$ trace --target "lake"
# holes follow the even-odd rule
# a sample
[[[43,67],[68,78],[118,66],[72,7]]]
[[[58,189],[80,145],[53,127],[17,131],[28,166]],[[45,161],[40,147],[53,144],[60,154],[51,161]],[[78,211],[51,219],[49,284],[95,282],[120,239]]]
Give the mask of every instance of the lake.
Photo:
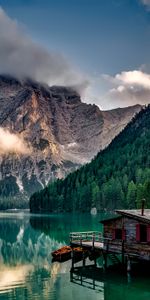
[[[140,276],[132,277],[126,275],[122,276],[118,274],[114,275],[103,276],[102,271],[98,272],[96,278],[90,279],[84,274],[70,274],[71,262],[61,263],[51,263],[51,251],[56,249],[69,242],[69,232],[76,231],[81,231],[94,230],[101,231],[102,228],[99,222],[105,216],[102,214],[92,216],[88,214],[78,214],[51,215],[47,216],[33,215],[23,212],[17,213],[0,213],[0,299],[7,300],[15,299],[26,300],[34,299],[39,300],[85,300],[131,300],[150,300],[150,278],[144,278],[144,273]]]

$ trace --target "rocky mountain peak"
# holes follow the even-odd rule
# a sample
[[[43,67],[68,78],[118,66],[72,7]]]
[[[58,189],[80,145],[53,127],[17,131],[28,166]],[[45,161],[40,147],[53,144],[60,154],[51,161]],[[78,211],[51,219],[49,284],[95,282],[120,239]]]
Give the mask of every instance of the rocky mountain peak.
[[[9,76],[0,75],[0,127],[9,130],[9,132],[15,134],[25,142],[31,150],[30,154],[20,155],[17,153],[12,154],[8,153],[0,157],[0,186],[4,187],[7,179],[11,176],[19,188],[20,192],[25,191],[29,195],[36,190],[44,186],[56,177],[63,177],[70,172],[84,163],[89,162],[97,153],[101,149],[107,146],[111,141],[126,125],[131,120],[135,113],[141,109],[140,106],[129,107],[124,109],[103,112],[95,105],[86,104],[82,102],[79,94],[72,88],[57,86],[50,87],[46,85],[28,79],[18,80]],[[0,187],[0,197],[3,193],[2,190],[5,190]],[[9,193],[12,194],[11,187]]]

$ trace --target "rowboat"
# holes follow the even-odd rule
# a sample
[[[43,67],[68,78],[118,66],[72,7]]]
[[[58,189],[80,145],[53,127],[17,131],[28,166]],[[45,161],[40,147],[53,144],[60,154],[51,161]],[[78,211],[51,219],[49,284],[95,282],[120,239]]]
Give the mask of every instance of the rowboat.
[[[72,249],[70,246],[65,246],[61,248],[52,252],[51,254],[53,258],[53,260],[63,262],[61,261],[66,261],[70,259],[71,259],[71,255]]]
[[[88,256],[88,252],[81,247],[73,247],[73,248],[69,246],[65,246],[61,248],[52,252],[51,254],[53,258],[53,261],[64,262],[70,260],[72,256],[72,252],[73,254],[73,258],[74,256],[75,261],[80,261],[82,258],[84,253],[86,257]]]

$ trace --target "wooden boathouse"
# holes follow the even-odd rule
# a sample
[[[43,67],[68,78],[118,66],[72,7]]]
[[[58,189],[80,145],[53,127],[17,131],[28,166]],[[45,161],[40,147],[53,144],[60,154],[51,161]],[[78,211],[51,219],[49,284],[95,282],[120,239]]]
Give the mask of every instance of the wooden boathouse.
[[[72,247],[76,246],[80,246],[85,249],[89,250],[90,254],[94,256],[95,253],[95,258],[103,256],[105,264],[105,267],[107,267],[107,261],[108,255],[114,263],[119,263],[123,265],[127,265],[128,272],[130,269],[132,261],[150,261],[150,209],[144,209],[144,205],[141,210],[117,210],[116,215],[112,218],[101,221],[103,225],[103,234],[99,232],[86,232],[70,233],[70,244]],[[85,260],[84,263],[85,266]]]

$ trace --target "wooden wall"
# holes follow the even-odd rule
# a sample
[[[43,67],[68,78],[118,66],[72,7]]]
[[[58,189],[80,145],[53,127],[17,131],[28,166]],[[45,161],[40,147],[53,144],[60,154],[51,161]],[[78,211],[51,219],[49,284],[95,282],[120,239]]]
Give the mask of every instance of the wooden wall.
[[[113,240],[109,242],[109,250],[110,250],[117,253],[122,251],[122,241],[120,240],[115,240],[114,237],[114,231],[116,228],[119,229],[124,229],[125,231],[125,236],[124,249],[125,253],[131,256],[139,258],[139,259],[150,260],[150,243],[145,243],[137,242],[136,239],[136,225],[140,222],[133,219],[125,217],[120,218],[115,220],[111,220],[104,224],[104,238],[108,238]],[[107,245],[107,240],[106,243]]]

